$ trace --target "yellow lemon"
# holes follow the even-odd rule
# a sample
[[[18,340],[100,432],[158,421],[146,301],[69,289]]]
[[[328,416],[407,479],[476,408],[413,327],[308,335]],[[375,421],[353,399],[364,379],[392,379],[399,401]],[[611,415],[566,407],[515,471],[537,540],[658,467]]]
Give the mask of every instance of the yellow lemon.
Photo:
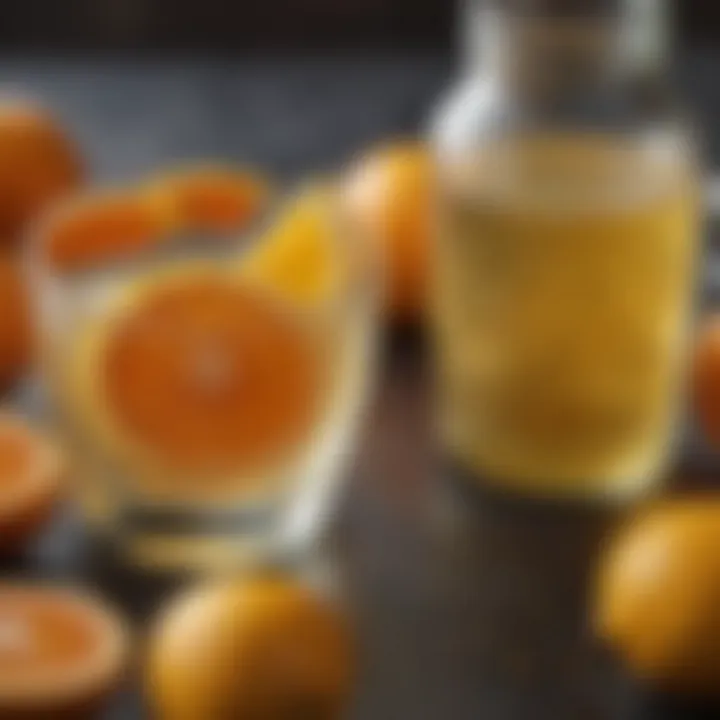
[[[332,193],[326,186],[311,185],[292,198],[281,210],[278,218],[271,226],[268,232],[242,260],[241,270],[247,276],[271,287],[295,306],[316,308],[336,297],[341,288],[344,274],[342,254],[338,243],[333,215]]]

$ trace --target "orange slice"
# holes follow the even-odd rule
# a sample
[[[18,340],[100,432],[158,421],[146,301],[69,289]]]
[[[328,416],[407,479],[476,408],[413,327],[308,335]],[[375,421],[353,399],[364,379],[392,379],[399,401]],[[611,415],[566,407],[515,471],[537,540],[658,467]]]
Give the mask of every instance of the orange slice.
[[[95,600],[70,590],[4,583],[0,585],[0,717],[29,717],[48,720],[60,717],[89,717],[93,708],[103,700],[120,679],[127,655],[128,634],[122,622]]]
[[[323,187],[313,185],[305,189],[290,200],[268,232],[242,260],[241,270],[245,275],[271,287],[294,305],[301,307],[317,307],[335,298],[342,285],[344,274],[343,260],[332,217],[332,201],[329,191]]]
[[[44,223],[41,229],[44,255],[55,270],[68,271],[80,270],[103,265],[104,263],[131,257],[136,253],[161,242],[172,228],[172,217],[167,210],[143,195],[128,189],[122,189],[87,195],[63,206]]]
[[[60,452],[54,444],[29,428],[24,422],[8,414],[1,414],[0,419],[0,551],[7,552],[17,550],[34,537],[48,518],[60,495],[63,464]]]
[[[192,231],[226,232],[242,230],[254,219],[264,207],[269,193],[268,184],[255,173],[221,166],[207,166],[192,167],[167,173],[148,184],[148,195],[161,205],[171,208],[175,215],[179,228]]]
[[[95,353],[104,404],[121,434],[149,452],[162,466],[190,472],[208,471],[242,473],[280,459],[308,438],[320,402],[323,370],[317,341],[312,332],[253,285],[240,282],[234,275],[194,266],[187,271],[156,277],[135,290],[121,312],[110,320]]]

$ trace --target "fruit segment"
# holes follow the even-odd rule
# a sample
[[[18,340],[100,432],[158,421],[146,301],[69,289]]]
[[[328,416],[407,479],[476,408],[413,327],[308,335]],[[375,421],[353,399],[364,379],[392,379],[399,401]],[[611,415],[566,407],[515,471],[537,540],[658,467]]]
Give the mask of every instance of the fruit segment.
[[[337,297],[344,275],[344,267],[333,224],[332,211],[332,198],[329,192],[321,187],[311,186],[289,201],[269,230],[242,260],[242,272],[247,276],[267,285],[285,297],[289,302],[302,307],[317,308]]]

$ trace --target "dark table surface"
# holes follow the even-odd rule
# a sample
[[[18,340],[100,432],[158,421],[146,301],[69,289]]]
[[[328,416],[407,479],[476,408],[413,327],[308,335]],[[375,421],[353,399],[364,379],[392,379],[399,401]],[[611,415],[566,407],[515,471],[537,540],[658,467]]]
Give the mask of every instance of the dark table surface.
[[[614,519],[608,512],[550,507],[532,507],[488,497],[440,467],[432,448],[425,354],[419,338],[395,337],[389,344],[381,381],[360,446],[358,463],[340,507],[332,536],[346,592],[356,613],[364,662],[354,716],[361,720],[615,720],[689,720],[720,716],[720,711],[690,705],[635,687],[592,641],[587,622],[586,588],[599,542]],[[258,163],[286,177],[337,166],[350,155],[378,139],[416,131],[450,76],[451,63],[445,58],[425,55],[370,58],[215,60],[181,59],[6,59],[0,62],[0,84],[40,94],[60,113],[83,146],[98,179],[135,177],[163,162],[195,157],[218,157]],[[64,512],[27,558],[4,568],[5,574],[25,573],[82,579],[96,584],[141,619],[163,594],[96,559],[71,511]],[[711,53],[701,53],[680,68],[681,87],[697,106],[702,125],[709,130],[720,115],[720,86],[714,80],[720,64]],[[120,696],[107,717],[127,720],[144,717],[139,697],[132,689]],[[693,452],[684,473],[711,475],[715,462]],[[708,132],[708,158],[720,161],[720,134]],[[25,408],[33,406],[32,390],[19,393]]]

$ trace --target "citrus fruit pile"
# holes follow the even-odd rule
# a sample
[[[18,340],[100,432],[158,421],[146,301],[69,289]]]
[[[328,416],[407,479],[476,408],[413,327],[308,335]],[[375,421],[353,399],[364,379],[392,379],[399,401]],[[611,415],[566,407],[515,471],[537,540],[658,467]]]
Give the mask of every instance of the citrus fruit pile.
[[[265,720],[339,720],[345,710],[351,691],[354,663],[349,631],[342,616],[327,600],[292,579],[275,575],[209,583],[185,593],[163,610],[149,637],[148,651],[137,658],[153,715],[164,720],[232,719]],[[33,583],[0,582],[0,716],[10,718],[33,718],[39,720],[88,719],[100,716],[111,698],[127,679],[134,643],[129,625],[117,611],[87,591]]]

